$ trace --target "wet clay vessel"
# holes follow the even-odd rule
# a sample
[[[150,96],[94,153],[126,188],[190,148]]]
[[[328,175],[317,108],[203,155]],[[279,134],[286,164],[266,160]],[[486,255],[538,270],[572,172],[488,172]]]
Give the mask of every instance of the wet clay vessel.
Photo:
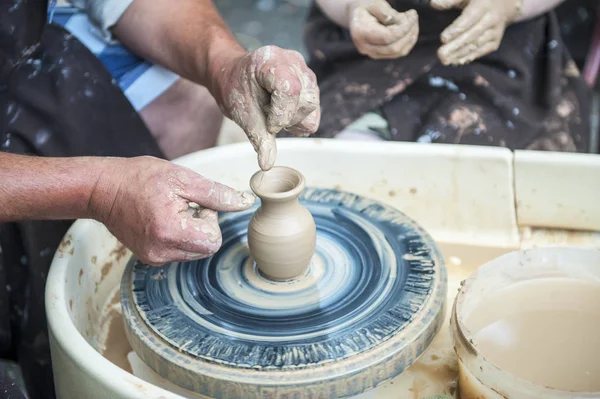
[[[445,265],[436,245],[424,230],[398,210],[367,198],[335,190],[306,187],[297,200],[313,217],[316,227],[316,247],[308,268],[304,269],[309,255],[290,276],[302,269],[306,271],[292,279],[273,279],[261,271],[250,255],[248,243],[248,225],[261,203],[246,211],[221,214],[219,220],[223,238],[222,248],[210,258],[187,262],[177,262],[156,268],[132,259],[124,272],[121,288],[121,301],[126,332],[133,349],[146,364],[164,378],[203,397],[223,399],[284,399],[345,398],[360,394],[398,375],[415,361],[430,344],[442,326],[447,292]],[[295,176],[289,187],[301,182]]]
[[[261,204],[252,217],[248,227],[248,244],[251,256],[256,263],[259,269],[266,277],[276,280],[289,280],[305,274],[316,247],[316,227],[313,217],[307,209],[299,203],[298,198],[305,188],[305,179],[301,173],[291,168],[285,167],[275,167],[268,171],[260,171],[254,174],[250,181],[251,190],[261,199]]]

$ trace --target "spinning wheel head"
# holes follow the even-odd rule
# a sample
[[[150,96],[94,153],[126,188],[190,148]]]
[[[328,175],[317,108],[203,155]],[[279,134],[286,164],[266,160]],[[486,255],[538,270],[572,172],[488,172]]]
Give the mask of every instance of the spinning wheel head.
[[[239,213],[224,214],[219,218],[224,241],[221,250],[211,258],[154,268],[132,259],[125,272],[122,284],[122,304],[129,339],[135,351],[147,364],[166,379],[192,391],[211,398],[265,398],[344,397],[358,394],[400,373],[417,359],[437,334],[444,318],[446,294],[446,270],[436,245],[419,226],[397,210],[352,194],[323,189],[307,189],[299,200],[313,215],[317,228],[317,248],[307,271],[292,281],[274,281],[263,276],[250,258],[246,238],[247,226],[254,209]]]

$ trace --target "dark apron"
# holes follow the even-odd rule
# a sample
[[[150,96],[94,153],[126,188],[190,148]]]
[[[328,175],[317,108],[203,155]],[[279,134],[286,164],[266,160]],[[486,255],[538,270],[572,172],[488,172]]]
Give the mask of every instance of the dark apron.
[[[0,150],[9,152],[42,156],[113,156],[128,157],[144,155],[163,157],[157,144],[140,118],[98,59],[83,45],[69,33],[60,27],[47,24],[47,2],[43,0],[0,0]],[[20,363],[31,399],[54,398],[54,392],[44,302],[44,288],[49,267],[56,248],[72,221],[28,221],[0,225],[0,357],[15,360]]]
[[[315,6],[310,10],[305,31],[305,43],[310,55],[310,65],[318,76],[321,94],[322,120],[317,136],[332,137],[368,111],[380,111],[389,122],[390,140],[502,146],[514,149],[529,149],[588,152],[589,145],[590,91],[581,77],[562,40],[556,16],[552,12],[532,20],[510,26],[506,32],[499,50],[468,65],[460,67],[443,67],[437,58],[440,33],[460,15],[457,10],[441,12],[431,9],[428,0],[391,0],[391,5],[401,12],[414,7],[419,12],[420,32],[418,43],[408,56],[394,60],[373,60],[359,54],[353,44],[348,31],[334,24]]]

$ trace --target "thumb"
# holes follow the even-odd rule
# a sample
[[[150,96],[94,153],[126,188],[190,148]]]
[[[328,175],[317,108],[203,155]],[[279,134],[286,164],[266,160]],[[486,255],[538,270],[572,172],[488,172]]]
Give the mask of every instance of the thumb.
[[[251,207],[254,203],[256,199],[252,193],[239,191],[198,175],[193,179],[191,179],[185,190],[186,194],[182,196],[187,200],[214,211],[232,212],[245,210]]]
[[[367,11],[377,19],[379,23],[385,26],[395,24],[400,22],[399,17],[401,14],[396,11],[387,1],[381,1],[379,2],[373,2],[367,6]]]
[[[446,10],[457,7],[461,7],[465,2],[465,0],[430,0],[430,5],[431,3],[432,8],[439,10]]]

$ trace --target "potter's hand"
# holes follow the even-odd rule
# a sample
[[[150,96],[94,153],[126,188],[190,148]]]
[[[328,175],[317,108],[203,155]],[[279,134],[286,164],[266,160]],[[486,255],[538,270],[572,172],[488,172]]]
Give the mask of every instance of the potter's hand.
[[[297,136],[308,136],[316,131],[320,122],[319,91],[315,75],[307,66],[301,54],[295,51],[286,50],[273,46],[265,46],[255,51],[239,56],[221,70],[221,100],[222,112],[243,128],[258,154],[259,167],[264,170],[269,170],[274,164],[277,154],[275,135],[284,128]]]
[[[507,26],[519,17],[523,0],[431,0],[431,6],[437,9],[464,8],[461,15],[448,27],[441,34],[442,47],[438,51],[438,56],[444,65],[463,65],[497,50],[500,44]]]
[[[397,12],[386,0],[357,0],[348,5],[349,28],[353,42],[360,53],[374,59],[392,59],[406,56],[413,48],[417,41],[419,32],[418,16],[415,10],[410,10],[404,13]]]
[[[207,179],[189,169],[165,161],[150,157],[140,157],[128,159],[115,159],[102,171],[91,196],[90,207],[93,218],[105,224],[110,231],[142,261],[148,264],[158,266],[172,261],[199,259],[209,256],[218,250],[222,241],[217,218],[217,211],[239,211],[249,208],[254,202],[254,196],[249,193],[242,193]]]

